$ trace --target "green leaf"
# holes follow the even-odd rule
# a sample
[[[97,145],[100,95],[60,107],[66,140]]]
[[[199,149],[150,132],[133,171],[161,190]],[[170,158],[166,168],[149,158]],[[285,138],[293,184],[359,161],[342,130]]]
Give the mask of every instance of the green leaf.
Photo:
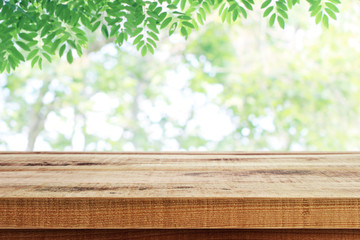
[[[280,1],[277,1],[276,4],[277,8],[283,10],[284,11],[288,11],[288,9],[285,4]]]
[[[189,27],[193,29],[194,29],[194,25],[193,24],[189,22],[183,21],[182,24],[187,27]]]
[[[153,46],[152,46],[148,43],[146,44],[148,51],[152,54],[154,54],[154,50]]]
[[[47,53],[43,52],[42,55],[46,58],[49,63],[51,63],[52,59],[51,58]]]
[[[280,9],[277,9],[277,11],[284,19],[288,19],[288,16],[286,12]]]
[[[42,69],[42,58],[39,58],[38,63],[39,69]]]
[[[316,17],[315,20],[316,24],[320,23],[320,22],[322,18],[322,12],[319,12]]]
[[[186,1],[188,0],[181,0],[180,5],[181,10],[184,11],[186,5]]]
[[[133,37],[138,35],[139,34],[143,31],[143,28],[138,28],[134,30],[131,35],[133,36]]]
[[[232,20],[235,22],[237,18],[239,15],[238,10],[234,9],[236,10],[233,11]]]
[[[147,38],[147,40],[155,49],[157,46],[154,40],[150,38]]]
[[[199,29],[199,27],[196,21],[194,19],[192,20],[192,24],[193,24],[196,31],[200,30]]]
[[[247,14],[246,10],[242,7],[238,8],[240,9],[240,11],[245,19],[247,18]]]
[[[166,18],[167,14],[166,12],[162,12],[159,16],[158,21],[161,22]]]
[[[169,36],[171,36],[175,31],[177,27],[178,23],[176,22],[174,22],[171,26],[169,30]]]
[[[35,33],[19,33],[19,37],[27,41],[33,41],[33,38],[37,36],[37,34]]]
[[[228,12],[227,8],[225,8],[222,13],[221,18],[222,22],[224,22],[226,18]]]
[[[36,58],[35,56],[31,62],[31,67],[33,68],[35,64],[36,64],[39,59],[39,56],[36,56]]]
[[[143,34],[138,35],[135,39],[134,38],[133,45],[135,45],[143,38]]]
[[[56,39],[58,40],[55,40],[51,48],[51,52],[54,52],[52,53],[54,56],[56,49],[57,51],[57,49],[61,42],[60,39]]]
[[[327,28],[329,27],[329,20],[328,16],[324,14],[323,17],[322,21],[323,25]]]
[[[280,27],[283,29],[285,28],[285,24],[284,19],[280,16],[278,16],[277,19]]]
[[[330,9],[329,8],[325,8],[325,10],[328,15],[329,16],[333,19],[336,20],[337,18],[336,19],[336,14]]]
[[[64,44],[60,47],[59,52],[59,57],[63,57],[62,56],[66,48],[66,45]]]
[[[181,33],[181,35],[186,36],[184,37],[188,36],[188,35],[187,31],[185,27],[181,27],[180,31]]]
[[[146,55],[147,51],[147,47],[145,46],[143,46],[141,51],[141,55],[144,56]]]
[[[165,19],[160,26],[160,29],[162,29],[166,27],[172,20],[172,17],[169,17]]]
[[[235,8],[239,5],[236,3],[232,3],[228,10],[229,12],[233,12],[231,11],[235,10]]]
[[[27,44],[27,46],[31,48],[32,47],[36,45],[37,43],[38,45],[38,41],[32,40],[34,41],[29,41]]]
[[[26,51],[30,51],[30,49],[25,43],[20,41],[16,41],[16,44],[20,47]]]
[[[73,58],[71,49],[70,49],[67,54],[67,60],[69,64],[70,62],[70,65],[73,61]]]
[[[287,0],[288,8],[291,9],[293,5],[293,0]]]
[[[92,32],[96,31],[96,29],[100,26],[101,22],[99,21],[97,22],[95,22],[91,30]]]
[[[199,12],[201,16],[204,21],[206,20],[206,13],[204,9],[203,8],[199,8]],[[222,14],[220,12],[223,10],[221,9],[221,11],[219,9],[219,14]],[[226,5],[224,3],[222,6],[222,8]]]
[[[76,44],[74,40],[67,40],[67,42],[72,48],[76,48]]]
[[[203,25],[204,23],[200,13],[197,13],[197,19],[200,24]]]
[[[275,7],[271,6],[269,7],[265,10],[265,11],[263,15],[263,17],[267,17],[273,10],[274,8]]]
[[[49,24],[47,25],[45,25],[41,32],[40,36],[42,39],[45,35],[49,34],[49,30],[50,30],[52,26]]]
[[[154,20],[153,22],[151,22],[147,25],[149,29],[156,33],[159,33],[159,29],[158,31],[156,23]]]
[[[261,4],[261,9],[265,8],[273,1],[271,0],[265,0],[267,1],[263,2],[262,6]]]
[[[272,26],[273,26],[276,18],[276,14],[274,14],[276,13],[272,14],[271,18],[270,16],[269,25]]]
[[[148,35],[154,39],[154,40],[159,41],[159,40],[158,36],[154,33],[150,31],[147,31]]]
[[[37,49],[32,50],[29,54],[28,53],[27,60],[29,60],[36,56],[36,55],[39,51],[40,50],[36,48]]]
[[[328,2],[325,3],[325,4],[328,8],[337,13],[339,13],[340,12],[338,8],[332,3]]]
[[[144,44],[145,43],[144,40],[141,40],[137,45],[136,47],[138,51],[139,51],[139,50]]]
[[[208,2],[203,2],[203,6],[202,4],[203,8],[207,11],[205,12],[211,13],[210,6],[206,3]]]
[[[245,7],[250,10],[253,10],[253,8],[251,4],[246,0],[241,0]]]
[[[103,26],[102,24],[101,31],[105,38],[108,38],[109,37],[109,33],[107,28],[104,24]]]
[[[318,6],[315,8],[313,8],[312,12],[311,10],[311,15],[312,17],[317,15],[322,8],[320,5]]]
[[[19,61],[16,59],[11,55],[9,55],[8,58],[9,64],[10,62],[10,67],[13,69],[15,69],[18,64]]]
[[[22,54],[13,46],[12,46],[9,48],[8,49],[10,53],[11,54],[16,58],[21,61],[25,61],[25,60]]]
[[[149,10],[153,11],[156,6],[157,6],[157,2],[152,2],[149,6]]]
[[[80,45],[78,44],[76,47],[76,51],[79,57],[83,56],[82,55],[82,49]]]
[[[168,7],[166,8],[171,9],[177,9],[177,6],[173,4],[170,4],[166,6]]]

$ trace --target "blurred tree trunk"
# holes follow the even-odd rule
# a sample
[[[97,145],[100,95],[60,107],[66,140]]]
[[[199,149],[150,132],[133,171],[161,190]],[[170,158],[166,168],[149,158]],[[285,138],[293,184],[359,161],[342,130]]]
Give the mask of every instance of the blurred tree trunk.
[[[43,102],[43,98],[48,91],[51,80],[44,80],[43,86],[41,88],[39,92],[39,94],[35,103],[33,104],[29,114],[29,129],[27,139],[27,145],[26,150],[29,151],[33,151],[36,140],[40,132],[43,130],[46,119],[48,115],[54,107],[50,104],[44,104]]]

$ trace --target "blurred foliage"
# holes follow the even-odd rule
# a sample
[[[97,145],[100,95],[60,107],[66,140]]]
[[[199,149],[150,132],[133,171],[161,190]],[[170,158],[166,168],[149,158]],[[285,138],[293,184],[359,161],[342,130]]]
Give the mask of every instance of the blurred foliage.
[[[217,21],[215,16],[210,17],[206,27],[193,34],[185,41],[176,33],[169,40],[160,35],[162,43],[155,54],[141,57],[133,46],[125,43],[120,49],[100,35],[92,35],[89,46],[82,58],[75,58],[73,64],[69,65],[63,59],[45,64],[43,70],[32,69],[27,65],[21,66],[16,72],[0,77],[0,148],[11,150],[98,150],[118,151],[125,150],[340,150],[360,150],[360,119],[360,31],[357,27],[360,22],[360,3],[354,0],[342,3],[342,15],[334,25],[325,30],[303,17],[308,8],[301,4],[296,6],[296,14],[284,30],[267,27],[267,21],[257,14],[249,15],[247,20],[235,25],[223,25]]]

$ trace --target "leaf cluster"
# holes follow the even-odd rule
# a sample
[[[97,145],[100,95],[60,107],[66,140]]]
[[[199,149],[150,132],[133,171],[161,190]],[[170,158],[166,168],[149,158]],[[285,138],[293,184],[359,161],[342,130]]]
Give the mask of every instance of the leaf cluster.
[[[21,62],[30,61],[32,66],[38,65],[41,69],[45,60],[49,62],[57,55],[61,58],[64,54],[68,62],[72,63],[74,59],[74,53],[81,56],[88,43],[87,31],[95,32],[98,28],[106,38],[112,38],[119,47],[125,42],[131,40],[138,50],[143,56],[149,53],[153,54],[159,40],[160,31],[167,31],[170,36],[176,31],[186,38],[195,30],[205,23],[207,16],[216,10],[222,21],[230,23],[241,18],[246,18],[249,11],[253,11],[255,4],[254,0],[60,0],[56,1],[48,0],[0,0],[0,73],[5,71],[9,72],[17,67]],[[268,18],[271,26],[277,21],[280,27],[284,29],[289,10],[301,0],[264,0],[261,5],[263,11],[263,17]],[[329,24],[329,18],[336,19],[336,15],[339,11],[338,6],[341,0],[307,0],[310,6],[309,11],[311,16],[315,18],[316,23],[322,22],[326,28]]]

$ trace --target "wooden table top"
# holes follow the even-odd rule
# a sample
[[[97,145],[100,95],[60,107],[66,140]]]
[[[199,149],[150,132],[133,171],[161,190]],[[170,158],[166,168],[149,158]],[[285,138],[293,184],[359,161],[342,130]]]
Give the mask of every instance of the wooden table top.
[[[117,153],[90,153],[36,152],[32,153],[18,152],[1,152],[0,157],[0,228],[353,228],[360,228],[360,152],[295,152],[289,153],[273,152],[269,153],[253,152],[193,153],[189,152],[133,153],[129,152]]]

